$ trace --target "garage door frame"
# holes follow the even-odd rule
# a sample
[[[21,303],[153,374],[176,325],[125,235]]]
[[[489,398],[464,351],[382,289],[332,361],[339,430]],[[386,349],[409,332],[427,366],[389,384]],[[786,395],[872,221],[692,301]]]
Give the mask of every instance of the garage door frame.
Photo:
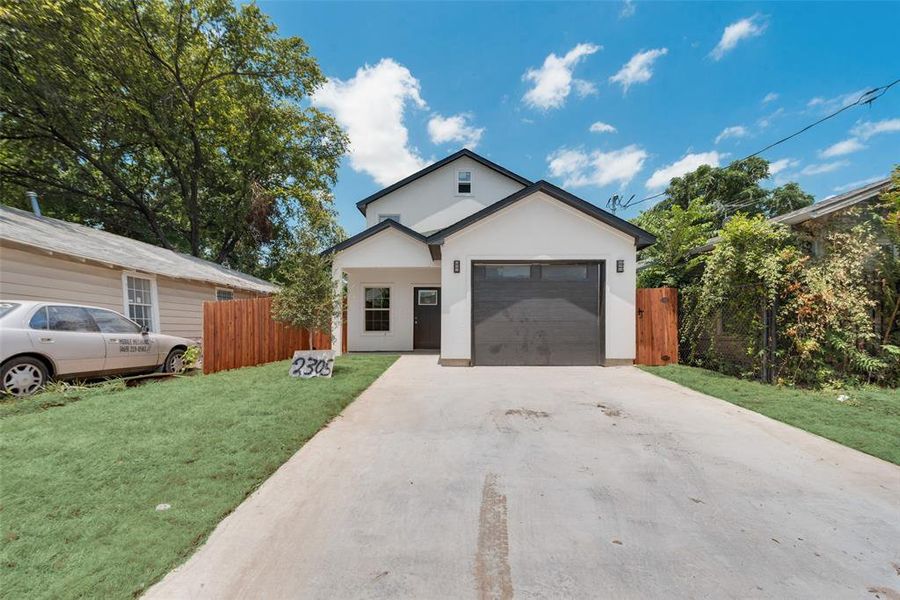
[[[598,266],[598,291],[599,313],[597,334],[599,339],[598,358],[597,365],[604,365],[606,358],[606,320],[605,316],[606,304],[606,271],[607,261],[603,259],[578,258],[545,260],[535,259],[500,259],[481,258],[471,260],[469,264],[469,285],[470,299],[469,303],[470,349],[470,365],[477,366],[475,330],[475,267],[483,265],[525,265],[585,264]]]

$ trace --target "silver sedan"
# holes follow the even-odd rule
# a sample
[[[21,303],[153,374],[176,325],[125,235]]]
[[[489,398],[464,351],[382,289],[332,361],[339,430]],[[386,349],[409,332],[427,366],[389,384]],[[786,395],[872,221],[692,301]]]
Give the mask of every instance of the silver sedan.
[[[118,313],[104,308],[62,303],[11,300],[0,302],[0,392],[17,396],[27,396],[38,390],[51,379],[67,379],[152,371],[159,368],[171,373],[181,370],[184,352],[195,342],[185,338],[153,333]]]

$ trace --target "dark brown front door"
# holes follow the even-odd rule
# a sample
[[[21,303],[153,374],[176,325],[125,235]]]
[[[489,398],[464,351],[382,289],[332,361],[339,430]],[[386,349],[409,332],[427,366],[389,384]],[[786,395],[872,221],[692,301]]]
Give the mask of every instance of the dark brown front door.
[[[414,292],[414,349],[440,349],[440,288],[434,287],[415,287]]]

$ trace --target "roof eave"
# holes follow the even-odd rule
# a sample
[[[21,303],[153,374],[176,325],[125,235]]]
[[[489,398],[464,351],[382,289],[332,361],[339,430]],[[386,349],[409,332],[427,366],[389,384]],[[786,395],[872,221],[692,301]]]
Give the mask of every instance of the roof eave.
[[[541,180],[526,187],[443,229],[428,237],[427,242],[431,244],[441,244],[448,237],[462,230],[488,216],[536,192],[543,192],[560,201],[634,238],[636,247],[638,251],[655,243],[656,239],[652,234],[548,182]]]
[[[340,252],[377,234],[389,228],[395,229],[400,232],[413,238],[414,239],[423,243],[427,243],[427,238],[423,235],[403,225],[392,219],[387,219],[327,249],[320,252],[320,256],[325,256]]]

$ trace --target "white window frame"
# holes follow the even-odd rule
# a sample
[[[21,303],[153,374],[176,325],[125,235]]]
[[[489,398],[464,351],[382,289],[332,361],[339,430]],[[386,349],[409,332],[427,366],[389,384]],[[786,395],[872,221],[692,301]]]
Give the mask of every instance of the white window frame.
[[[386,213],[384,214],[378,214],[378,224],[388,219],[393,219],[396,223],[401,223],[401,214]]]
[[[227,292],[231,294],[231,300],[234,300],[234,291],[232,288],[216,287],[215,290],[215,297],[216,301],[225,301],[219,299],[218,295],[220,291],[225,292]]]
[[[159,301],[159,296],[156,275],[132,271],[123,271],[122,274],[123,314],[126,318],[131,319],[129,307],[127,278],[129,277],[150,280],[151,298],[151,322],[150,330],[156,332],[160,332]]]
[[[456,173],[454,183],[454,196],[468,197],[474,195],[474,184],[475,174],[474,170],[465,168],[456,170]],[[470,191],[467,193],[459,192],[459,184],[461,183],[459,178],[460,174],[466,172],[470,174],[469,185],[470,183]]]
[[[363,336],[382,336],[392,334],[395,321],[394,307],[395,297],[394,288],[391,284],[375,283],[363,283],[361,286],[361,309],[362,323],[361,331]],[[367,309],[365,305],[366,303],[366,289],[385,288],[389,290],[389,305],[388,309],[389,323],[389,327],[387,330],[371,331],[366,330],[366,325],[365,318],[367,310],[379,310],[377,309]]]

